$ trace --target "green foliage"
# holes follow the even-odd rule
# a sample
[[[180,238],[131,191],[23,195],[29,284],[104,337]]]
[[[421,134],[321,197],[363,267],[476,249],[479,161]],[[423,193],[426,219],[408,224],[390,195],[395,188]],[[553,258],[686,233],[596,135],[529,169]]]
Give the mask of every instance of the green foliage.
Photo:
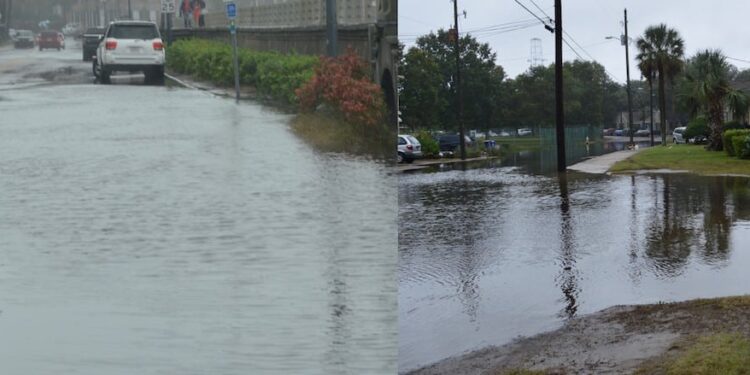
[[[745,127],[737,121],[729,121],[731,122],[726,122],[723,127],[723,131],[740,129],[745,129]]]
[[[639,37],[636,42],[638,52],[636,56],[639,68],[644,76],[653,80],[654,72],[658,78],[658,95],[659,101],[661,130],[662,134],[666,134],[666,116],[667,112],[666,89],[666,82],[672,82],[674,78],[683,69],[684,41],[676,30],[671,28],[664,24],[660,24],[646,28],[643,36]],[[662,144],[666,146],[666,137],[662,137]]]
[[[463,102],[462,120],[467,128],[486,131],[490,129],[548,126],[554,125],[554,88],[555,76],[554,65],[535,67],[513,79],[507,80],[503,68],[495,63],[496,55],[487,44],[478,42],[473,36],[461,36],[461,87]],[[450,130],[457,130],[458,100],[455,81],[456,64],[453,34],[444,29],[418,38],[416,45],[408,50],[402,58],[400,72],[404,77],[400,82],[400,108],[404,122],[408,127]],[[620,110],[626,108],[625,91],[623,86],[611,80],[603,66],[595,62],[576,61],[564,63],[566,122],[573,124],[612,125]],[[643,109],[648,106],[648,99],[637,102]]]
[[[718,334],[710,336],[701,337],[688,351],[669,363],[666,374],[694,374],[699,375],[720,374],[724,375],[747,374],[750,367],[750,341],[738,334]]]
[[[742,148],[737,149],[734,140],[736,138],[744,140],[744,138],[750,135],[750,130],[742,129],[732,129],[724,132],[723,137],[724,151],[730,156],[738,156],[738,151],[742,151]]]
[[[725,129],[724,118],[725,110],[728,106],[736,118],[743,118],[747,112],[748,98],[744,93],[732,87],[730,79],[732,72],[732,66],[728,64],[724,55],[719,50],[705,50],[697,54],[688,61],[685,75],[681,83],[680,99],[692,116],[705,115],[708,120],[710,130],[709,139],[709,146],[712,150],[719,151],[723,148],[731,149],[732,145],[724,141],[722,134]]]
[[[750,135],[749,135],[744,138],[744,141],[739,144],[734,146],[740,159],[750,159]]]
[[[295,90],[309,81],[319,60],[316,56],[290,55],[285,55],[273,52],[260,52],[247,49],[238,49],[238,61],[241,84],[255,86],[260,94],[288,103],[296,103]],[[178,73],[189,74],[202,79],[207,80],[219,85],[231,85],[234,79],[233,74],[232,53],[231,46],[225,43],[201,39],[188,39],[175,42],[167,50],[167,60],[168,68]]]
[[[722,175],[727,174],[750,175],[750,162],[731,157],[721,152],[715,152],[707,150],[703,147],[697,147],[689,145],[678,145],[667,147],[654,147],[643,150],[631,157],[614,165],[609,171],[614,172],[626,172],[642,170],[668,169],[689,171],[693,173],[707,175]]]
[[[683,136],[685,139],[689,139],[694,138],[698,136],[703,136],[707,137],[709,134],[709,130],[707,122],[705,117],[699,117],[690,121],[687,126],[686,130]]]
[[[415,136],[421,145],[421,149],[425,157],[433,157],[438,155],[440,151],[439,148],[439,144],[435,138],[428,131],[424,130],[420,130],[415,133]]]

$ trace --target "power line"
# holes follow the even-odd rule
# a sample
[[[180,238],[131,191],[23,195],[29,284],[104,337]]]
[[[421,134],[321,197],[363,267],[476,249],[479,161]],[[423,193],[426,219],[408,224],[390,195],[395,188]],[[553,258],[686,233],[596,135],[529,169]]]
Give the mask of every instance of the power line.
[[[548,21],[545,21],[527,7],[520,2],[519,0],[516,0],[514,1],[529,13],[537,19],[543,24],[546,26],[549,26],[547,22]]]
[[[725,58],[732,60],[746,63],[750,63],[750,60],[741,59],[737,58],[729,57],[728,56]]]
[[[533,5],[543,14],[551,21],[554,19],[546,13],[534,0],[530,0]]]

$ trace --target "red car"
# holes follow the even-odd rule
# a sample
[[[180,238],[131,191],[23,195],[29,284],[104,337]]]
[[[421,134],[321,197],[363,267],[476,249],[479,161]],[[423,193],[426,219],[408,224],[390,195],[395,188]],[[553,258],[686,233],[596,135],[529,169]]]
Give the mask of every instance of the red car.
[[[46,48],[54,48],[58,50],[65,49],[65,41],[64,37],[62,33],[57,31],[44,31],[39,34],[37,43],[40,51]]]

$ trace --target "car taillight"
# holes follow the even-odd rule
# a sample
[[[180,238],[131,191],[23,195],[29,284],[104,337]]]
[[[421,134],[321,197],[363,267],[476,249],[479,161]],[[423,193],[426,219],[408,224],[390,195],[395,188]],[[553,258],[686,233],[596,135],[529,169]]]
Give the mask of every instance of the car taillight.
[[[159,51],[163,50],[164,46],[162,41],[154,41],[153,44],[153,49]]]
[[[117,41],[115,40],[107,40],[105,44],[105,48],[108,50],[115,50],[117,46]]]
[[[406,148],[408,150],[413,150],[413,145],[407,145]]]

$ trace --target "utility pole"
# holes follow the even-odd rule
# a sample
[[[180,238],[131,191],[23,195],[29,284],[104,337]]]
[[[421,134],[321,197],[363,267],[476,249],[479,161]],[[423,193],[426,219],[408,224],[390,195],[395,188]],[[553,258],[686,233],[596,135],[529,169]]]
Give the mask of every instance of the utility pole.
[[[460,39],[458,21],[458,13],[457,0],[453,0],[454,6],[455,50],[456,68],[456,90],[458,105],[457,120],[459,124],[459,141],[461,156],[461,160],[466,160],[465,131],[462,119],[463,105],[461,86],[461,72],[460,43]]]
[[[133,19],[132,15],[132,11],[131,0],[128,0],[128,19],[131,20]]]
[[[628,27],[627,10],[626,8],[624,11],[624,24],[625,32],[624,37],[622,40],[622,44],[624,44],[626,53],[626,63],[627,85],[628,108],[629,118],[629,122],[630,144],[632,147],[634,144],[634,132],[632,128],[633,126],[632,99],[630,77],[629,45]]]
[[[556,109],[556,124],[557,158],[558,172],[565,172],[567,168],[566,163],[565,137],[564,118],[563,91],[563,43],[562,12],[561,0],[555,0],[555,45],[556,49],[555,53],[556,57],[555,61],[555,76],[556,82],[555,87]]]
[[[337,27],[338,27],[337,16],[337,8],[336,0],[326,0],[326,13],[327,35],[327,53],[329,57],[333,57],[337,56],[338,50],[337,43],[338,32]]]

